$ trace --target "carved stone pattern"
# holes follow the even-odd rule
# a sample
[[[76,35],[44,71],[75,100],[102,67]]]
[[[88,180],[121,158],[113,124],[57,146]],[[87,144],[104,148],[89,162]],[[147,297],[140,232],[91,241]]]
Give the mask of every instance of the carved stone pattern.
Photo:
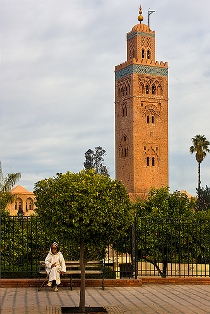
[[[147,104],[142,111],[142,117],[145,116],[149,115],[147,114],[152,114],[152,115],[160,117],[160,111],[155,104]]]
[[[118,83],[117,84],[117,88],[116,86],[118,95],[119,98],[124,97],[128,97],[130,95],[130,91],[131,81],[130,77],[128,78],[123,80]]]
[[[151,38],[147,38],[147,47],[150,48],[151,48]]]
[[[128,51],[129,54],[128,59],[135,58],[135,54],[134,56],[135,52],[134,43],[134,40],[130,40],[129,43],[129,53]]]

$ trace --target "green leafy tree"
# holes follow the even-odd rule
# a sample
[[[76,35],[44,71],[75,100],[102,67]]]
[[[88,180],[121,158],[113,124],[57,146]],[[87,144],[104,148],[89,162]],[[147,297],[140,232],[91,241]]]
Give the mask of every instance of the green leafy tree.
[[[198,164],[198,192],[200,191],[201,185],[201,169],[200,171],[202,161],[203,161],[206,156],[206,154],[210,152],[210,150],[208,147],[210,144],[210,143],[206,138],[204,135],[197,135],[191,139],[193,144],[194,145],[190,146],[190,152],[191,154],[195,153],[195,157]],[[199,197],[199,194],[198,195]]]
[[[188,248],[186,244],[192,245],[191,236],[189,238],[189,230],[192,235],[193,219],[193,211],[195,204],[195,199],[189,199],[186,194],[176,191],[173,193],[169,193],[169,188],[161,188],[159,189],[152,189],[149,194],[148,199],[143,201],[139,201],[132,204],[132,209],[136,217],[136,228],[134,235],[136,246],[135,251],[138,251],[138,260],[144,260],[154,265],[154,266],[162,277],[165,277],[167,272],[167,266],[169,262],[180,262],[188,257]],[[115,247],[118,251],[133,254],[131,245],[129,241],[129,237],[124,237],[115,243]],[[160,264],[162,264],[162,268],[161,270]]]
[[[84,170],[78,173],[67,172],[66,174],[59,174],[55,177],[42,180],[36,183],[34,193],[36,197],[37,212],[45,227],[57,235],[58,242],[60,242],[67,238],[71,239],[79,249],[80,256],[81,278],[80,302],[79,307],[81,311],[85,312],[85,266],[88,260],[92,258],[97,258],[104,255],[107,245],[111,243],[127,230],[128,226],[132,221],[132,217],[130,211],[130,203],[128,195],[125,188],[121,183],[106,176],[97,174],[92,170]]]
[[[148,200],[136,208],[139,218],[144,213],[144,219],[138,219],[137,223],[137,227],[140,236],[138,249],[139,251],[139,256],[153,264],[159,272],[161,276],[165,277],[166,275],[168,262],[176,261],[180,262],[180,256],[183,260],[187,254],[186,249],[186,242],[188,239],[188,234],[189,228],[182,227],[189,221],[190,222],[188,227],[192,228],[193,211],[195,204],[194,199],[189,199],[186,194],[176,191],[170,194],[168,188],[161,188],[159,189],[152,189],[149,194]],[[158,265],[161,260],[163,266],[162,271]]]
[[[94,151],[90,149],[85,153],[85,157],[84,168],[87,170],[94,169],[96,174],[102,174],[108,176],[109,176],[108,170],[106,166],[104,164],[104,157],[106,153],[106,152],[102,147],[98,146],[99,147],[95,147],[95,151]]]
[[[196,189],[198,197],[196,207],[197,210],[206,210],[210,209],[210,189],[206,184],[206,187],[204,188],[200,188],[200,190]]]
[[[209,264],[210,258],[210,211],[209,209],[207,210],[199,211],[195,212],[194,222],[195,220],[193,238],[192,240],[194,244],[194,258],[196,262],[202,264],[202,263],[207,264]],[[209,271],[207,271],[207,276],[209,275]]]
[[[8,204],[13,202],[16,196],[16,195],[11,193],[11,190],[19,179],[20,179],[21,175],[21,173],[11,173],[6,175],[6,177],[3,177],[1,163],[0,164],[0,210],[3,211],[5,210]]]

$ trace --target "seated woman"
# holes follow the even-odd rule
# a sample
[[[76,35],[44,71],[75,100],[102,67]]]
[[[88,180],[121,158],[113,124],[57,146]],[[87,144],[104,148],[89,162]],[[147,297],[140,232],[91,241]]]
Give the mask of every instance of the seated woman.
[[[60,274],[64,275],[64,274],[66,271],[66,267],[64,258],[61,252],[60,252],[58,244],[55,241],[51,246],[50,250],[45,260],[45,267],[46,271],[49,276],[49,280],[47,285],[53,288],[56,292],[58,291],[58,287],[57,287],[60,283]]]

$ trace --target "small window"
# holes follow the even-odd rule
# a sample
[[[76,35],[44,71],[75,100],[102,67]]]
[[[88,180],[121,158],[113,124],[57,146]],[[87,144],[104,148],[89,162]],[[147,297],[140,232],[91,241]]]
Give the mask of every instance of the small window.
[[[127,107],[125,106],[123,106],[122,111],[122,115],[123,117],[127,116]]]
[[[149,116],[147,116],[147,123],[149,123]]]
[[[154,116],[152,116],[152,123],[154,123],[155,119],[154,120]]]
[[[149,166],[149,157],[147,157],[147,166]]]
[[[145,52],[143,48],[142,50],[142,58],[146,57],[145,56]]]
[[[156,158],[152,157],[152,166],[155,166],[155,159]]]
[[[146,94],[149,94],[149,85],[147,85],[146,88]]]
[[[128,148],[123,148],[122,151],[122,157],[128,157]]]
[[[150,50],[148,50],[147,53],[147,59],[150,59],[151,55]]]
[[[156,86],[154,84],[152,87],[152,94],[156,94]]]

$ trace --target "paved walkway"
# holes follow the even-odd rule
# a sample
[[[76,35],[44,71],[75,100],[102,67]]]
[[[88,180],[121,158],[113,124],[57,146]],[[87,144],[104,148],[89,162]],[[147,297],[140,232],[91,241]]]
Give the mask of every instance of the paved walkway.
[[[151,284],[140,287],[108,287],[103,291],[100,287],[92,288],[86,288],[86,306],[104,306],[108,313],[115,314],[125,313],[128,314],[157,314],[204,314],[210,313],[210,285],[155,285]],[[79,300],[79,288],[74,288],[72,292],[67,288],[61,286],[58,292],[51,291],[51,288],[44,287],[39,293],[36,288],[31,287],[29,288],[0,288],[1,298],[1,314],[61,314],[61,307],[66,306],[78,306]]]

